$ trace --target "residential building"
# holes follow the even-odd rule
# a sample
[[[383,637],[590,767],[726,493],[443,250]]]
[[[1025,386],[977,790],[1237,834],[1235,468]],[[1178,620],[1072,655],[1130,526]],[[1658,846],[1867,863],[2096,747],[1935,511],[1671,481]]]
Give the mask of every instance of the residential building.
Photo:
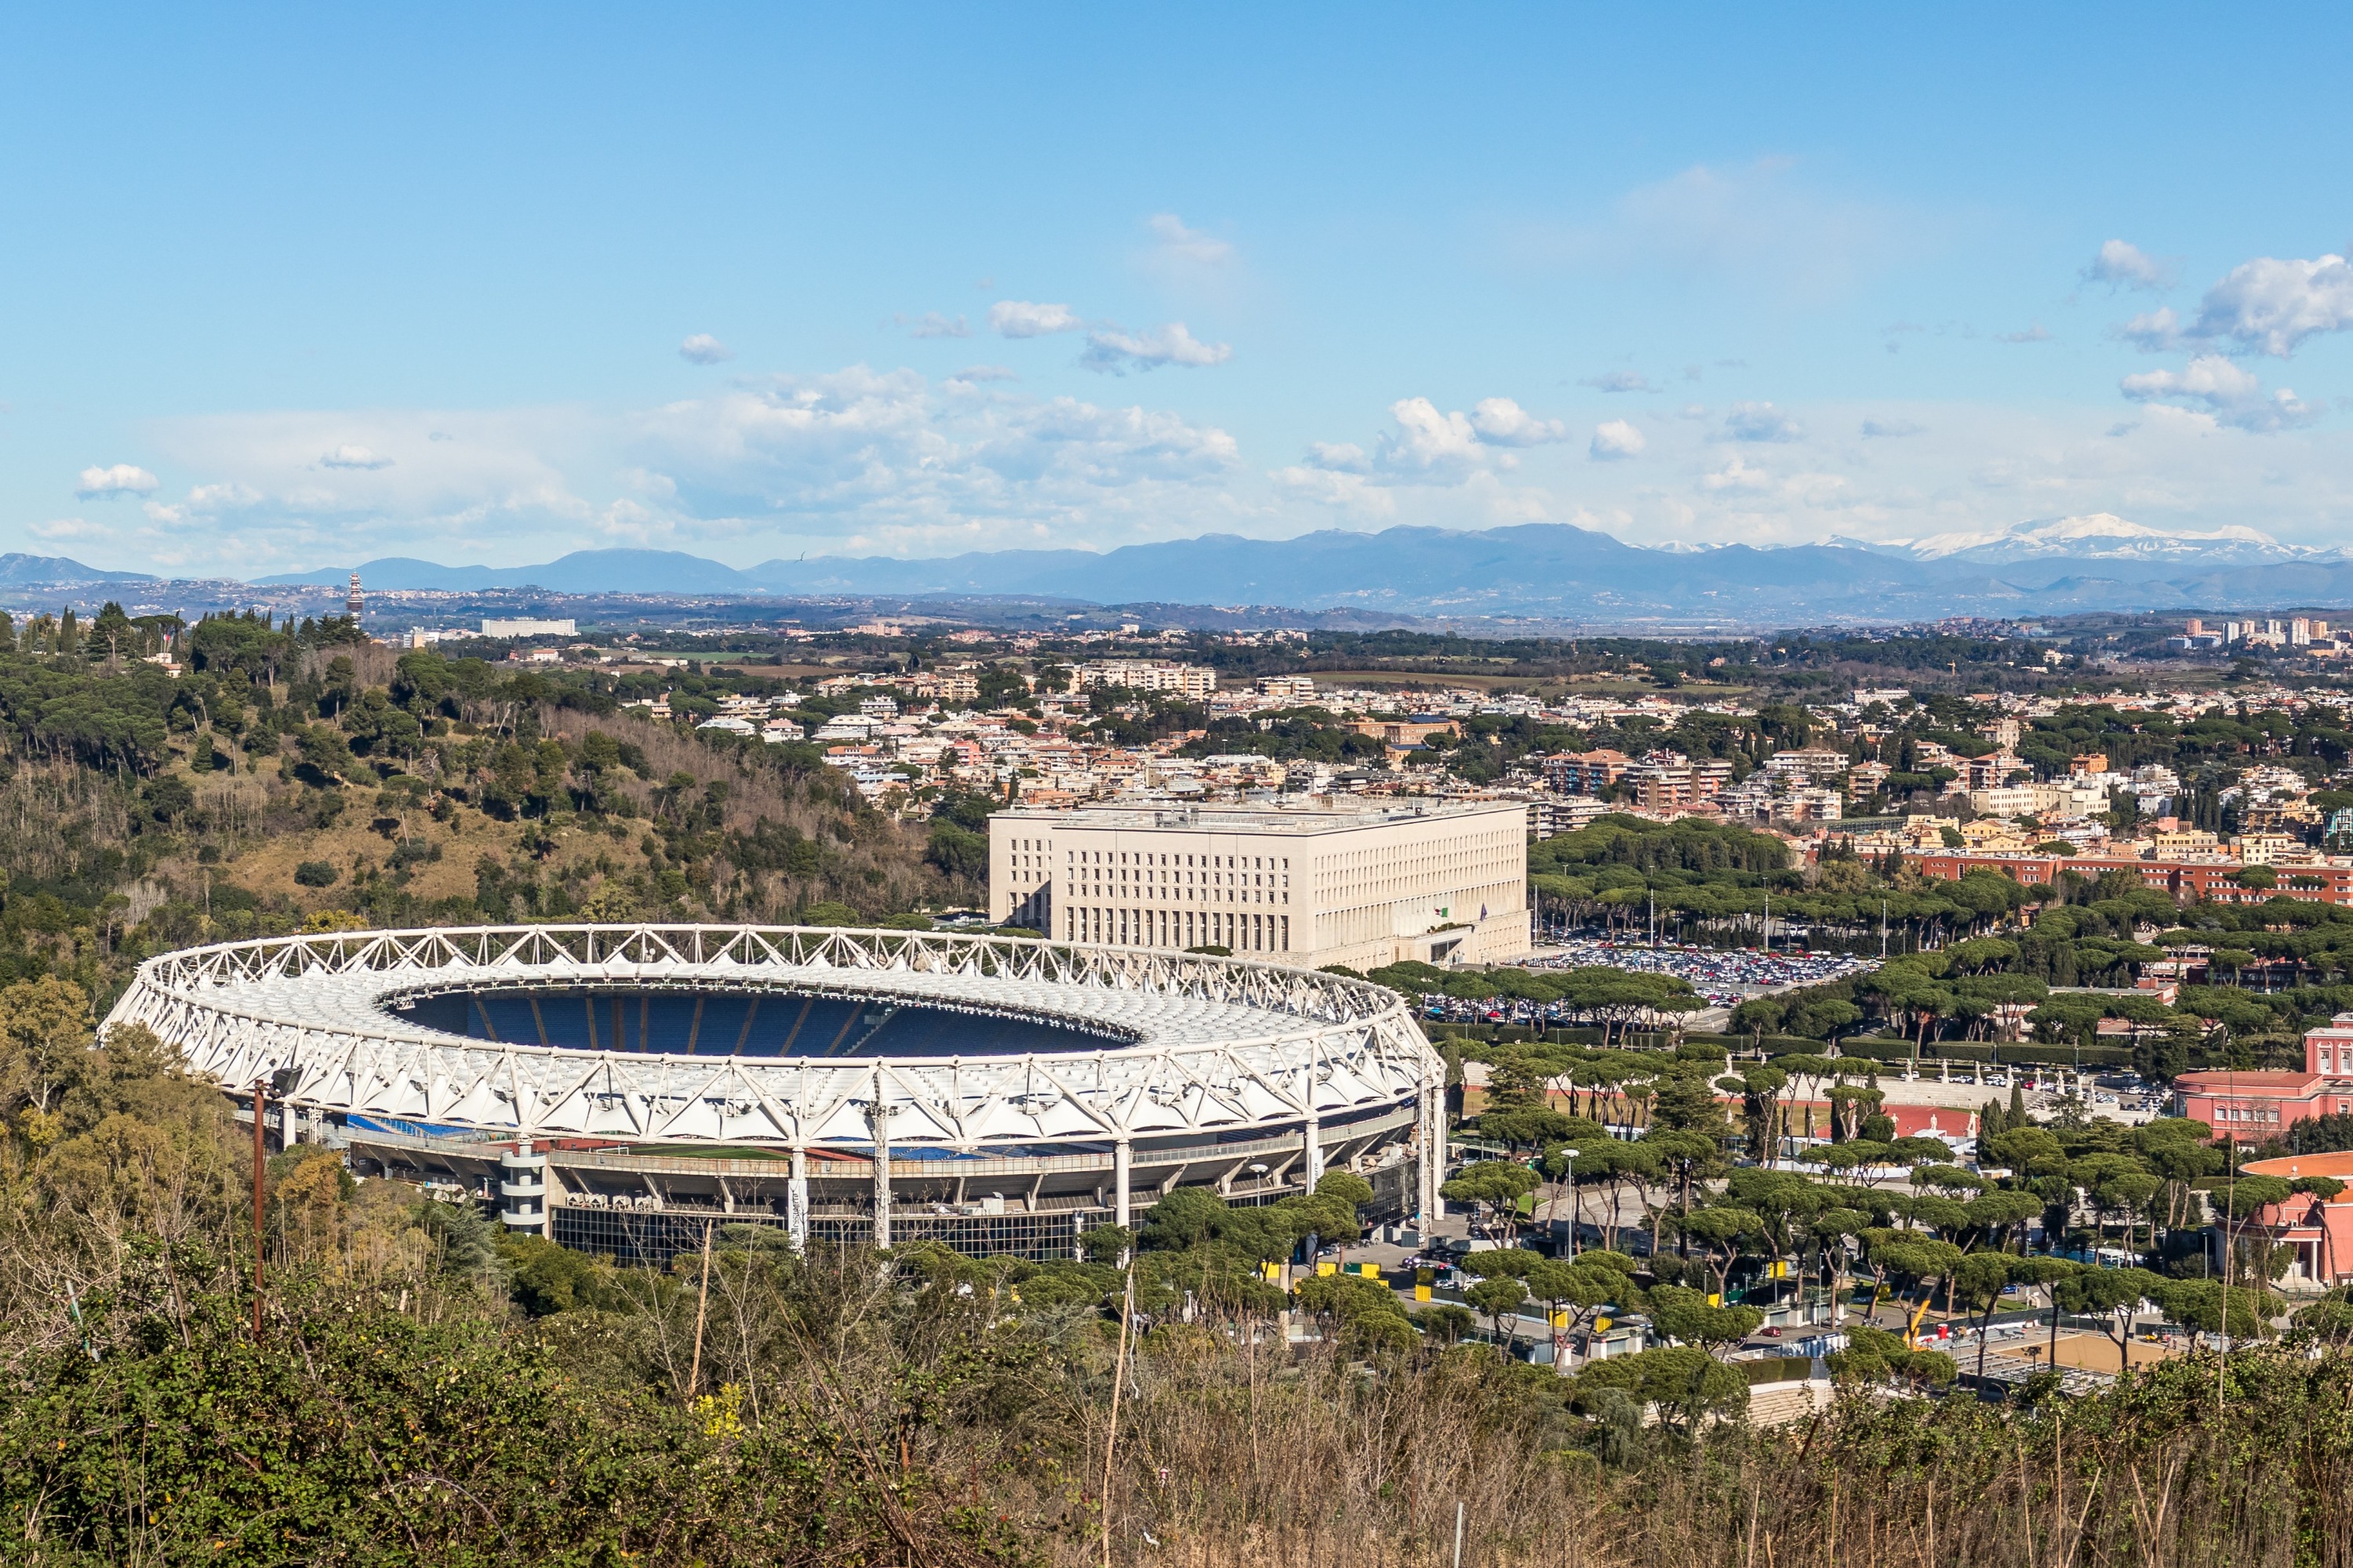
[[[1847,770],[1851,759],[1845,752],[1825,747],[1807,747],[1776,752],[1766,760],[1766,770],[1771,776],[1796,776],[1820,782],[1833,781]]]
[[[1105,660],[1080,664],[1074,673],[1078,689],[1106,686],[1152,693],[1167,693],[1193,699],[1207,699],[1216,689],[1216,673],[1211,667],[1163,661],[1130,660]]]
[[[1974,789],[1968,791],[1968,798],[1972,809],[1982,816],[2001,817],[2017,817],[2033,814],[2036,810],[2036,791],[2031,785],[2005,785],[1998,787]]]
[[[991,816],[991,913],[999,923],[1027,925],[1063,940],[1177,950],[1210,945],[1299,967],[1377,967],[1406,959],[1492,962],[1520,957],[1530,949],[1525,869],[1527,808],[1516,800],[1454,806],[1409,805],[1305,810],[1104,807],[1052,811],[1016,808]]]
[[[1528,832],[1532,837],[1540,840],[1579,830],[1612,809],[1609,804],[1593,797],[1546,794],[1528,800]]]
[[[1441,715],[1416,714],[1403,720],[1366,719],[1355,721],[1349,727],[1366,736],[1384,740],[1392,748],[1419,747],[1431,735],[1460,736],[1461,730],[1458,721]]]
[[[1592,795],[1620,779],[1633,761],[1623,753],[1613,749],[1602,748],[1582,753],[1559,753],[1546,758],[1543,765],[1546,789],[1562,794]]]
[[[576,626],[575,619],[543,619],[517,618],[513,619],[485,619],[480,621],[480,633],[486,637],[576,636]]]

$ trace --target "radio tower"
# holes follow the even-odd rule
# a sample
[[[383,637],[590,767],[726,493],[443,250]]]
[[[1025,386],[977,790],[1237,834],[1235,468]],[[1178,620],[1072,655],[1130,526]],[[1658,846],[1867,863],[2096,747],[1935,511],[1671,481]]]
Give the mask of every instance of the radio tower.
[[[347,616],[356,623],[360,620],[364,613],[364,601],[360,575],[354,571],[350,577],[346,605]]]

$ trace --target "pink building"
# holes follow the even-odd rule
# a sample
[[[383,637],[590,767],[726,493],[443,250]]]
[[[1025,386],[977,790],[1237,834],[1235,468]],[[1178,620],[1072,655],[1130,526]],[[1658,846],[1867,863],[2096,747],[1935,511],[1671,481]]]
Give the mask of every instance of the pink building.
[[[2291,1125],[2327,1114],[2353,1114],[2353,1014],[2338,1014],[2328,1025],[2308,1032],[2305,1040],[2306,1060],[2304,1072],[2208,1070],[2179,1075],[2173,1083],[2184,1116],[2211,1125],[2218,1139],[2235,1135],[2241,1142],[2260,1141],[2280,1135]]]
[[[2295,1247],[2295,1259],[2281,1284],[2285,1288],[2324,1288],[2353,1278],[2353,1152],[2333,1152],[2255,1161],[2242,1168],[2248,1173],[2294,1180],[2299,1177],[2329,1177],[2348,1184],[2346,1192],[2327,1202],[2313,1194],[2296,1193],[2285,1202],[2267,1208],[2252,1223],[2251,1233],[2267,1233],[2273,1242]]]

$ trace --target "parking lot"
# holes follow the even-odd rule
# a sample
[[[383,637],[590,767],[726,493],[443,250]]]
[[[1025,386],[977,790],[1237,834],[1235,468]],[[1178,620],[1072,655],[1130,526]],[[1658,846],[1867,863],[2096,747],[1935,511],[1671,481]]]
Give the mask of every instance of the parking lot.
[[[1596,939],[1577,939],[1543,952],[1526,967],[1546,969],[1607,967],[1635,972],[1663,974],[1684,980],[1713,1005],[1728,1005],[1770,991],[1831,982],[1875,969],[1878,960],[1847,955],[1625,944]]]

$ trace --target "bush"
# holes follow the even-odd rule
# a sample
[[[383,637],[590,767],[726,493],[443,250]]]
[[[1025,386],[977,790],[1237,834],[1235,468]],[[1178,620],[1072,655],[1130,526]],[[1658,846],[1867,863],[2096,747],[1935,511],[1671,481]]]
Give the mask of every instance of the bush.
[[[304,861],[298,865],[293,874],[296,883],[305,887],[323,888],[332,885],[338,879],[338,873],[331,863],[320,861]]]

